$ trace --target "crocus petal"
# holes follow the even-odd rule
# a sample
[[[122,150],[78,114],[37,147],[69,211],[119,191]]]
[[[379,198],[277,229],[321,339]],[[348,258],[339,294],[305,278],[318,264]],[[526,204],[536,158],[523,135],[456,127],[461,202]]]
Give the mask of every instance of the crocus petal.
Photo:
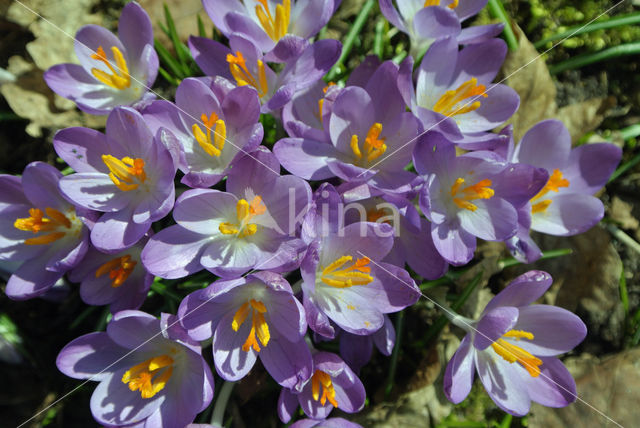
[[[27,199],[35,206],[42,206],[55,208],[65,212],[70,205],[60,196],[58,189],[58,183],[62,175],[57,169],[43,162],[33,162],[26,166],[23,172],[22,181],[22,188]]]
[[[303,337],[294,342],[290,342],[286,338],[273,333],[267,346],[261,349],[260,358],[265,368],[276,382],[282,386],[289,389],[300,388],[306,380],[310,378],[313,373],[313,364],[310,351]]]
[[[563,172],[570,183],[569,191],[574,192],[593,194],[599,190],[604,186],[620,161],[622,154],[622,150],[618,147],[609,143],[595,143],[582,145],[572,150],[568,162],[569,165]]]
[[[434,40],[452,36],[454,37],[460,33],[460,22],[455,12],[451,8],[437,7],[425,7],[418,11],[413,18],[413,23],[414,33],[420,38]]]
[[[455,404],[462,402],[470,392],[473,382],[475,371],[475,366],[474,349],[471,343],[470,335],[466,335],[461,342],[459,347],[447,365],[444,376],[443,383],[444,392],[447,398]]]
[[[460,219],[461,228],[479,238],[490,241],[501,241],[507,239],[512,236],[517,232],[517,222],[518,216],[515,208],[506,201],[500,198],[493,198],[486,200],[478,200],[474,202],[478,209],[474,211],[463,209],[458,215]]]
[[[555,120],[546,120],[536,124],[526,132],[521,141],[516,147],[515,156],[519,162],[541,167],[551,172],[555,169],[563,169],[568,164],[571,148],[571,137],[568,130],[561,121]]]
[[[127,310],[116,313],[107,326],[107,333],[112,340],[117,344],[128,349],[139,349],[143,350],[151,348],[154,341],[163,340],[160,327],[160,320],[144,312],[133,310]]]
[[[481,351],[485,349],[494,342],[501,337],[508,331],[511,330],[518,320],[518,316],[519,312],[518,308],[505,306],[500,306],[484,314],[476,326],[477,331],[473,343],[474,347]]]
[[[554,195],[549,199],[553,202],[542,212],[532,214],[532,230],[558,236],[569,236],[581,233],[589,229],[599,222],[604,215],[604,207],[601,201],[594,196],[582,194],[560,194]]]
[[[90,114],[99,115],[106,114],[113,106],[113,95],[103,84],[99,82],[80,65],[76,64],[56,64],[45,72],[43,76],[47,84],[54,92],[63,97],[75,101],[82,110]]]
[[[556,358],[548,358],[542,357],[543,364],[540,366],[541,372],[538,377],[524,376],[522,380],[528,387],[528,392],[531,400],[548,407],[564,407],[572,403],[578,398],[577,394],[575,381],[565,366]]]
[[[327,166],[328,161],[335,158],[337,154],[335,149],[332,145],[300,138],[285,138],[278,141],[274,147],[273,150],[284,168],[296,176],[309,180],[323,180],[335,176]]]
[[[504,30],[504,23],[496,23],[498,24],[480,25],[476,25],[462,29],[457,37],[457,40],[460,45],[479,43],[483,43],[499,35]]]
[[[249,334],[252,325],[248,322],[243,323],[236,332],[232,328],[232,321],[234,316],[234,312],[230,312],[220,320],[213,337],[213,354],[215,366],[218,373],[223,379],[230,381],[235,381],[244,377],[251,369],[255,363],[258,354],[252,347],[247,352],[241,349]]]
[[[280,393],[278,400],[277,409],[280,420],[284,423],[288,423],[293,417],[298,406],[298,402],[297,395],[292,393],[287,388],[283,388]]]
[[[45,261],[42,256],[38,259],[30,260],[22,264],[13,274],[7,283],[5,291],[8,297],[14,300],[26,300],[43,294],[48,290],[62,277],[62,273],[58,272],[53,272],[44,268]]]
[[[129,57],[133,62],[142,55],[146,45],[153,45],[153,31],[151,21],[144,9],[138,4],[134,2],[126,5],[122,10],[118,24],[118,35],[124,46],[126,46]]]
[[[54,137],[53,143],[57,154],[72,168],[77,172],[103,172],[107,171],[106,166],[102,159],[102,155],[109,153],[105,135],[98,131],[88,128],[76,127],[59,130]]]
[[[149,229],[151,225],[151,221],[139,224],[132,221],[131,212],[126,210],[115,212],[111,212],[103,214],[94,226],[91,232],[91,241],[94,246],[99,249],[106,252],[112,252],[121,250],[135,245],[144,235]]]
[[[432,227],[431,232],[434,244],[441,256],[451,264],[456,266],[466,264],[472,259],[476,244],[476,237],[457,226],[453,226],[447,223],[437,224],[432,223]]]
[[[199,271],[203,269],[199,262],[201,253],[206,243],[210,240],[210,236],[192,232],[178,225],[174,225],[162,230],[151,238],[142,251],[141,258],[144,265],[154,275],[169,279],[181,278]]]
[[[116,370],[122,366],[121,358],[127,353],[127,349],[121,347],[111,340],[105,332],[94,332],[77,338],[65,346],[60,352],[57,357],[56,364],[59,370],[66,375],[78,379],[83,379],[100,380],[108,376],[108,374]]]
[[[484,314],[499,306],[511,306],[519,308],[530,304],[542,296],[552,284],[552,278],[548,273],[541,271],[536,271],[532,270],[516,278],[503,290],[499,293],[485,306]]]
[[[521,379],[522,375],[521,371],[527,375],[525,369],[516,363],[510,363],[497,356],[491,349],[483,352],[475,352],[475,363],[478,370],[478,374],[485,389],[491,398],[502,410],[513,415],[519,416],[523,416],[527,414],[530,408],[530,400],[526,385],[522,383]]]
[[[334,0],[318,0],[311,2],[296,2],[295,9],[300,9],[296,17],[292,19],[289,32],[297,35],[305,39],[312,37],[328,22],[333,13],[334,7]]]

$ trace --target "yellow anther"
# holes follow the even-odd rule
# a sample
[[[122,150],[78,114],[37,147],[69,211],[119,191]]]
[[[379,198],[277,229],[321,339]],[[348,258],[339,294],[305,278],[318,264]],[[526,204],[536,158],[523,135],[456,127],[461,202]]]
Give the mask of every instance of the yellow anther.
[[[126,371],[121,379],[123,383],[128,384],[129,389],[133,391],[140,390],[142,398],[150,398],[163,389],[170,378],[172,374],[174,361],[170,356],[165,355],[161,355],[149,359],[139,364],[132,367]]]
[[[491,179],[484,179],[473,185],[461,188],[465,181],[464,178],[459,177],[452,186],[450,192],[454,202],[458,207],[472,211],[477,211],[477,206],[469,201],[479,199],[489,199],[494,196],[495,192],[491,187],[492,183]],[[461,197],[455,197],[462,192]]]
[[[372,282],[374,278],[370,275],[371,269],[368,265],[371,259],[365,257],[358,259],[349,266],[343,269],[343,266],[352,261],[354,257],[347,255],[337,259],[322,270],[321,281],[332,287],[339,288],[347,288],[353,286],[366,285]]]
[[[71,229],[71,221],[63,214],[59,211],[53,208],[47,207],[44,213],[39,208],[33,208],[29,209],[29,213],[30,217],[26,218],[17,218],[14,223],[14,228],[24,231],[31,232],[35,234],[42,232],[49,232],[49,233],[32,238],[25,239],[24,245],[43,245],[51,243],[65,236],[66,232],[64,229]]]
[[[126,61],[121,51],[115,46],[110,48],[116,63],[116,68],[110,63],[102,46],[99,46],[95,53],[91,55],[92,59],[99,61],[105,64],[111,72],[113,74],[109,74],[102,70],[96,68],[92,68],[91,71],[95,78],[106,85],[118,90],[122,90],[130,87],[131,81]]]
[[[276,5],[275,19],[273,16],[269,8],[267,0],[255,0],[259,4],[255,6],[255,13],[264,30],[273,41],[277,42],[287,34],[290,20],[291,4],[291,0],[285,0],[280,4]]]
[[[195,138],[201,147],[208,155],[218,157],[221,155],[221,151],[223,150],[226,138],[226,123],[221,119],[219,119],[216,113],[212,112],[208,118],[205,113],[201,115],[201,120],[206,129],[206,135],[197,123],[192,125],[192,131]],[[213,142],[211,135],[213,129]]]
[[[564,178],[562,172],[558,169],[554,169],[545,186],[541,189],[539,193],[530,200],[533,202],[539,200],[550,191],[558,193],[560,188],[570,187],[570,181]],[[548,199],[532,204],[532,212],[533,214],[545,211],[552,202],[553,201]]]
[[[266,213],[267,209],[260,196],[255,196],[249,204],[245,199],[241,199],[237,202],[236,209],[237,223],[224,222],[219,225],[219,230],[222,234],[229,235],[234,234],[239,237],[251,236],[257,232],[258,228],[256,224],[250,222],[254,217]]]
[[[459,105],[464,102],[469,98],[481,96],[485,98],[488,96],[485,92],[486,88],[485,85],[478,85],[476,78],[471,78],[470,80],[460,85],[457,89],[448,91],[437,101],[433,107],[433,111],[440,113],[449,117],[470,112],[478,109],[481,105],[480,101],[469,102]]]
[[[232,329],[237,332],[250,314],[252,318],[252,326],[249,334],[245,342],[242,347],[243,351],[247,352],[252,348],[257,352],[261,352],[260,343],[264,348],[268,344],[270,337],[269,328],[264,316],[267,311],[266,306],[260,301],[251,299],[247,302],[243,303],[234,315],[232,322]]]
[[[423,6],[424,7],[435,6],[439,6],[440,4],[440,0],[426,0]],[[447,6],[451,9],[455,9],[458,5],[459,4],[459,0],[454,0]]]
[[[366,163],[370,162],[380,157],[386,152],[387,148],[385,143],[386,137],[379,138],[382,131],[382,123],[374,123],[370,128],[366,136],[362,151],[360,150],[359,143],[359,139],[357,135],[352,135],[350,145],[352,151],[358,160],[359,160],[366,156]]]
[[[229,63],[230,71],[238,86],[246,86],[246,85],[254,87],[258,92],[260,99],[268,93],[268,84],[266,76],[265,66],[262,60],[257,60],[257,73],[258,77],[257,80],[247,67],[245,59],[241,52],[237,51],[235,56],[232,54],[227,54],[226,60]]]
[[[129,157],[125,157],[120,160],[111,155],[102,155],[102,159],[105,164],[110,170],[109,176],[115,185],[122,191],[130,191],[138,188],[139,184],[144,183],[146,179],[146,174],[144,168],[145,163],[143,159],[139,158],[133,159]]]
[[[336,393],[330,375],[320,370],[316,370],[312,377],[312,396],[314,400],[319,401],[322,406],[328,401],[336,408],[338,408],[338,403],[336,399]],[[319,394],[322,387],[322,395]]]
[[[516,362],[526,369],[529,374],[533,377],[539,376],[540,372],[539,366],[543,363],[540,359],[531,354],[520,347],[513,344],[501,338],[491,345],[494,351],[505,360],[510,363]],[[518,340],[522,339],[533,340],[534,336],[532,333],[519,330],[510,330],[502,336]]]
[[[138,262],[132,261],[130,255],[126,255],[124,256],[115,258],[112,260],[103,264],[96,270],[95,277],[97,278],[109,272],[109,278],[112,280],[111,287],[116,288],[122,285],[133,271]]]

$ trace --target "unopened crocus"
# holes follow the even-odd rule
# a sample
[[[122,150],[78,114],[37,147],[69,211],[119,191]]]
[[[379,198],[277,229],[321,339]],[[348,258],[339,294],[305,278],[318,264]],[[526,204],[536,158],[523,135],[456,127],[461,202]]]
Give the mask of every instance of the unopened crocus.
[[[6,293],[11,299],[22,300],[42,295],[50,289],[67,271],[79,264],[89,248],[89,230],[85,224],[95,220],[95,213],[73,206],[59,192],[58,183],[63,175],[52,166],[41,162],[34,162],[26,166],[22,176],[0,175],[0,185],[3,189],[0,193],[0,260],[13,263],[12,274],[7,282]]]
[[[454,145],[438,133],[429,132],[419,138],[414,154],[414,165],[425,181],[420,194],[420,208],[431,224],[431,234],[436,248],[445,260],[454,265],[464,265],[472,259],[476,244],[476,237],[490,241],[503,241],[515,235],[518,227],[517,209],[526,204],[528,200],[541,190],[548,178],[547,172],[529,165],[508,163],[495,153],[486,151],[475,151],[457,157]]]
[[[621,159],[622,149],[610,143],[593,143],[571,148],[571,136],[563,123],[557,120],[546,120],[537,124],[526,133],[519,144],[514,148],[512,142],[505,156],[509,161],[529,164],[547,170],[549,178],[543,188],[531,198],[530,203],[519,212],[520,225],[517,235],[506,243],[514,256],[529,263],[541,257],[541,251],[529,235],[529,229],[542,233],[559,236],[570,236],[584,232],[599,222],[604,214],[604,207],[601,201],[593,195],[605,185]]]
[[[94,380],[100,382],[92,395],[90,405],[92,414],[98,423],[108,426],[165,427],[183,427],[193,421],[196,415],[207,407],[213,398],[213,378],[208,365],[201,355],[200,346],[188,337],[175,316],[165,314],[159,319],[140,311],[122,311],[114,315],[105,332],[95,332],[77,338],[64,347],[57,358],[57,368],[66,375],[74,378]]]
[[[413,61],[410,57],[401,66],[398,81],[398,85],[406,103],[420,120],[424,129],[441,132],[451,140],[459,144],[472,143],[476,140],[500,140],[501,136],[487,132],[499,126],[512,116],[519,106],[519,97],[513,89],[503,84],[491,84],[500,69],[507,51],[506,43],[498,38],[478,44],[469,45],[459,51],[457,42],[449,37],[436,42],[429,48],[416,72],[415,90],[412,77]]]
[[[222,179],[237,160],[245,154],[255,149],[262,142],[263,128],[259,122],[260,114],[260,104],[256,91],[246,87],[235,88],[226,93],[223,99],[219,98],[205,82],[191,77],[182,81],[176,92],[176,104],[162,100],[154,102],[142,112],[145,120],[154,134],[163,127],[170,131],[179,141],[182,154],[179,164],[179,169],[186,174],[181,181],[191,187],[206,188],[214,185]]]
[[[330,136],[331,144],[306,138],[284,138],[274,145],[274,151],[285,168],[292,173],[305,179],[320,180],[336,176],[348,182],[366,182],[375,187],[384,189],[394,192],[407,186],[416,176],[403,169],[409,164],[418,129],[418,123],[413,115],[405,111],[404,103],[396,85],[398,67],[389,60],[380,66],[368,80],[365,88],[353,86],[342,90],[333,104],[329,120],[323,119],[324,126]]]
[[[81,265],[72,270],[68,277],[71,282],[80,282],[80,295],[83,301],[90,305],[109,305],[110,312],[114,313],[127,309],[137,309],[143,304],[154,278],[143,266],[140,259],[140,254],[148,238],[144,236],[136,245],[114,254],[108,254],[101,252],[94,248],[90,248]]]
[[[134,1],[123,7],[118,26],[118,37],[106,29],[96,25],[88,25],[81,28],[75,36],[75,52],[81,64],[57,64],[45,72],[44,78],[49,87],[58,94],[76,102],[79,108],[87,113],[100,115],[109,113],[114,107],[141,104],[155,97],[148,92],[156,78],[159,65],[158,57],[154,49],[154,41],[151,20],[145,11]]]
[[[357,376],[341,358],[335,354],[326,352],[318,352],[313,355],[313,375],[299,393],[286,389],[282,389],[278,402],[278,414],[283,423],[287,423],[295,413],[299,404],[307,417],[314,419],[325,419],[335,407],[346,413],[356,413],[363,408],[366,394],[363,384]]]
[[[299,55],[287,62],[282,71],[277,73],[266,64],[267,60],[256,46],[248,40],[238,35],[232,35],[229,40],[229,47],[210,39],[192,36],[189,40],[189,47],[196,62],[206,75],[226,80],[231,84],[237,86],[248,86],[254,88],[257,92],[260,100],[262,114],[276,111],[293,99],[295,95],[302,92],[320,80],[329,70],[338,59],[341,51],[341,44],[337,40],[327,39],[318,41],[306,47]]]
[[[229,381],[236,381],[247,375],[259,357],[268,372],[283,387],[299,390],[312,374],[313,365],[309,348],[304,339],[307,326],[303,307],[296,299],[288,282],[280,275],[270,272],[257,272],[244,278],[217,281],[205,289],[196,291],[185,298],[181,304],[178,313],[182,324],[196,341],[213,338],[212,344],[215,367],[220,376]]]
[[[477,321],[456,317],[453,322],[467,331],[458,349],[449,362],[444,375],[444,392],[448,399],[456,404],[461,402],[470,392],[476,370],[485,389],[493,401],[505,412],[522,417],[528,413],[532,401],[550,407],[564,407],[576,400],[576,385],[570,373],[556,356],[571,350],[583,340],[587,332],[585,324],[575,315],[564,309],[547,305],[532,305],[552,284],[552,277],[544,271],[530,271],[513,280],[508,286],[490,301]]]
[[[162,140],[162,131],[154,136],[145,123],[142,115],[132,108],[118,107],[109,115],[106,125],[106,135],[88,128],[68,128],[58,132],[54,138],[54,147],[59,156],[67,162],[77,173],[69,175],[60,180],[60,188],[65,197],[82,207],[104,212],[91,230],[91,240],[94,246],[103,251],[114,252],[130,247],[140,240],[154,222],[168,214],[174,204],[175,192],[173,181],[176,170],[171,153]]]
[[[216,27],[226,36],[230,37],[235,34],[240,34],[259,47],[262,53],[267,53],[269,61],[283,62],[299,54],[308,44],[307,40],[316,35],[322,27],[326,25],[340,0],[317,0],[313,1],[299,0],[203,0],[203,6]]]
[[[203,269],[228,279],[236,278],[251,269],[283,271],[296,269],[307,246],[295,236],[301,220],[300,216],[306,212],[311,196],[310,186],[299,177],[279,175],[280,166],[274,155],[261,145],[257,150],[239,160],[229,174],[226,183],[227,192],[210,189],[194,189],[183,193],[177,202],[173,214],[177,224],[162,230],[151,238],[142,253],[142,261],[150,272],[164,278],[180,278]]]

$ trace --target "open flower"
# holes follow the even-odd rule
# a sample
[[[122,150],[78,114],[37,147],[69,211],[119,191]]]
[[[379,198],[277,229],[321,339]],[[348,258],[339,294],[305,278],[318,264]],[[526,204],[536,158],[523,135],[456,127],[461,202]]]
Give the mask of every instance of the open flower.
[[[42,295],[48,290],[69,270],[79,264],[89,248],[89,231],[83,222],[95,220],[95,213],[73,206],[58,191],[58,182],[63,175],[52,166],[41,162],[33,162],[26,167],[21,177],[0,174],[0,185],[3,189],[0,193],[0,260],[16,263],[15,270],[7,282],[6,294],[13,299],[22,300]]]
[[[80,109],[91,114],[107,114],[116,106],[133,105],[144,98],[154,98],[148,91],[156,78],[159,65],[158,58],[153,46],[154,42],[151,21],[146,12],[136,2],[131,2],[123,8],[119,22],[119,38],[101,26],[88,25],[81,28],[75,36],[75,52],[81,64],[57,64],[45,72],[44,79],[51,89],[58,94],[76,102]]]
[[[569,351],[581,342],[586,335],[586,326],[577,316],[564,309],[546,305],[530,305],[550,287],[553,279],[546,272],[530,271],[515,279],[488,303],[478,321],[467,320],[456,324],[468,331],[459,348],[448,363],[444,377],[444,392],[448,399],[455,403],[461,402],[470,392],[476,370],[485,389],[494,402],[504,411],[517,416],[522,416],[528,413],[531,401],[550,407],[564,407],[577,399],[575,382],[568,371],[556,356]]]
[[[299,389],[312,374],[311,354],[304,338],[307,326],[303,307],[295,298],[288,282],[280,275],[270,272],[257,272],[246,277],[232,280],[219,280],[205,289],[196,291],[185,298],[181,304],[178,313],[182,324],[195,340],[204,340],[213,337],[213,354],[215,366],[219,375],[229,381],[236,381],[247,375],[259,357],[268,372],[278,383],[287,388]]]
[[[213,378],[207,363],[201,356],[201,350],[197,343],[191,340],[180,326],[176,316],[165,314],[159,319],[140,311],[122,311],[114,315],[105,332],[91,333],[80,337],[67,344],[58,355],[57,366],[60,371],[73,378],[100,381],[91,398],[91,412],[98,423],[110,426],[134,425],[148,428],[160,426],[173,427],[182,427],[193,421],[196,415],[207,407],[213,397]]]
[[[173,207],[175,195],[173,180],[176,170],[172,156],[161,140],[161,132],[155,137],[146,125],[140,113],[128,107],[119,107],[114,109],[107,119],[106,135],[88,128],[69,128],[59,131],[54,138],[54,149],[77,172],[60,179],[60,191],[77,205],[104,213],[96,223],[91,232],[91,240],[94,246],[103,251],[112,252],[133,246],[149,230],[151,223],[165,216]]]
[[[335,354],[324,352],[318,352],[313,355],[313,367],[314,373],[299,393],[286,389],[282,389],[278,402],[278,411],[280,419],[285,423],[289,422],[299,404],[307,417],[315,419],[325,419],[335,407],[347,413],[356,413],[363,408],[366,394],[363,384],[357,376],[341,358]]]
[[[232,88],[221,100],[209,85],[198,79],[188,78],[181,83],[176,92],[176,103],[160,100],[154,102],[143,111],[144,119],[154,134],[163,126],[176,137],[180,144],[182,155],[178,166],[185,174],[181,182],[192,187],[209,187],[215,185],[225,176],[236,161],[245,154],[254,150],[262,142],[263,128],[259,122],[260,112],[260,104],[256,92],[248,87]]]

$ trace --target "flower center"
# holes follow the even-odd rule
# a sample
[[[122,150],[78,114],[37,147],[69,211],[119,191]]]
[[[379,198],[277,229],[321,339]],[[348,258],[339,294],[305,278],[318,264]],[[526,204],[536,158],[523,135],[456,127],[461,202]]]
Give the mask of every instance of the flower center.
[[[139,364],[132,367],[123,374],[122,383],[128,384],[129,389],[132,391],[140,390],[142,398],[150,398],[163,389],[171,376],[173,369],[174,359],[167,355],[161,355],[149,359]]]
[[[257,71],[258,79],[248,70],[245,59],[241,52],[237,51],[235,56],[232,54],[228,54],[226,59],[229,64],[231,74],[235,79],[238,86],[244,86],[248,85],[254,87],[258,92],[260,98],[264,97],[268,91],[268,84],[265,70],[265,66],[262,60],[257,60]]]
[[[477,206],[469,201],[477,199],[489,199],[494,196],[494,190],[488,186],[492,185],[491,179],[484,179],[473,185],[461,188],[465,181],[464,178],[458,177],[451,189],[451,195],[455,204],[460,208],[466,209],[472,211],[477,211]]]
[[[358,285],[366,285],[372,282],[374,278],[369,274],[372,269],[368,266],[370,259],[366,257],[358,259],[349,266],[343,267],[348,263],[352,262],[353,256],[347,255],[337,259],[328,266],[322,270],[321,281],[330,286],[336,288],[346,288]]]
[[[338,408],[338,404],[336,398],[336,392],[332,384],[330,375],[320,370],[316,370],[313,375],[311,380],[312,384],[312,395],[315,401],[319,400],[321,405],[325,405],[327,401],[336,408]],[[320,390],[322,386],[322,395],[320,395]]]
[[[236,312],[233,318],[232,325],[232,329],[237,332],[246,319],[251,313],[252,323],[251,330],[245,342],[242,347],[243,351],[248,352],[252,347],[256,352],[260,352],[260,343],[262,347],[266,347],[270,339],[270,335],[269,328],[264,316],[267,310],[263,302],[252,299],[244,303]]]
[[[316,114],[321,123],[323,120],[323,106],[325,99],[321,97],[318,101],[318,113]],[[330,87],[335,85],[335,82],[329,82],[327,86],[324,87],[322,91],[326,95],[327,92]]]
[[[510,363],[516,362],[526,369],[529,374],[533,377],[539,376],[540,372],[539,366],[544,362],[538,358],[521,348],[504,339],[500,338],[491,345],[494,351],[505,360]],[[533,340],[534,336],[532,333],[520,330],[510,330],[503,335],[503,337],[518,340],[522,339]]]
[[[131,81],[126,61],[121,51],[115,46],[110,48],[116,63],[115,69],[108,59],[102,46],[99,46],[96,52],[90,57],[105,64],[111,72],[111,74],[96,68],[92,68],[91,71],[95,78],[106,85],[115,89],[122,90],[130,87]]]
[[[282,4],[276,5],[275,19],[270,10],[267,0],[257,0],[255,1],[260,4],[255,6],[255,13],[264,30],[274,42],[278,42],[287,32],[290,20],[291,4],[291,0],[283,0]]]
[[[47,207],[45,210],[46,216],[39,208],[33,208],[29,209],[29,213],[30,217],[26,218],[17,218],[14,223],[14,228],[24,231],[29,231],[38,234],[41,232],[51,232],[33,238],[29,238],[24,241],[24,245],[39,245],[48,244],[62,238],[66,233],[65,229],[70,229],[72,224],[70,220],[63,214],[59,211],[55,209]]]
[[[440,0],[426,0],[423,7],[435,6],[439,6],[440,4]],[[447,6],[451,9],[455,9],[459,5],[459,0],[454,0]]]
[[[219,119],[216,113],[212,112],[208,118],[205,113],[201,115],[201,119],[206,129],[206,135],[197,123],[192,124],[192,131],[196,140],[202,148],[208,155],[218,157],[221,155],[221,151],[223,150],[226,138],[226,123],[221,119]],[[213,139],[211,135],[213,127],[215,127]]]
[[[484,84],[477,85],[477,78],[471,78],[470,80],[462,84],[457,89],[446,91],[435,104],[432,110],[449,117],[470,112],[476,110],[482,105],[478,99],[472,102],[464,102],[469,98],[481,96],[485,98],[489,96],[485,92],[486,88]]]
[[[132,262],[130,254],[124,256],[115,258],[110,261],[105,263],[98,268],[95,273],[95,277],[97,278],[109,273],[109,277],[112,281],[111,286],[114,288],[121,286],[126,280],[132,272],[137,264],[136,260]]]
[[[243,237],[253,235],[257,232],[257,225],[253,223],[249,223],[254,217],[265,213],[267,209],[260,196],[255,196],[250,203],[244,199],[240,199],[237,203],[236,207],[237,215],[237,223],[224,222],[219,225],[219,230],[222,234],[229,235],[235,235],[239,237]]]
[[[370,128],[365,139],[362,152],[360,149],[358,136],[354,134],[351,138],[350,146],[358,162],[366,158],[366,162],[370,162],[378,158],[386,152],[387,147],[385,143],[386,137],[379,138],[382,131],[382,124],[378,123],[374,123]]]
[[[110,171],[109,176],[115,185],[122,191],[130,191],[138,188],[139,184],[143,183],[146,179],[146,174],[144,168],[145,163],[143,159],[139,158],[133,159],[129,157],[125,157],[120,160],[111,155],[102,155],[102,159]]]
[[[561,171],[555,168],[549,179],[545,185],[536,196],[531,199],[532,202],[540,199],[550,191],[559,192],[560,187],[569,187],[570,183],[567,179],[563,178],[563,175]],[[532,204],[532,214],[546,211],[548,207],[552,202],[552,200],[548,199]]]

